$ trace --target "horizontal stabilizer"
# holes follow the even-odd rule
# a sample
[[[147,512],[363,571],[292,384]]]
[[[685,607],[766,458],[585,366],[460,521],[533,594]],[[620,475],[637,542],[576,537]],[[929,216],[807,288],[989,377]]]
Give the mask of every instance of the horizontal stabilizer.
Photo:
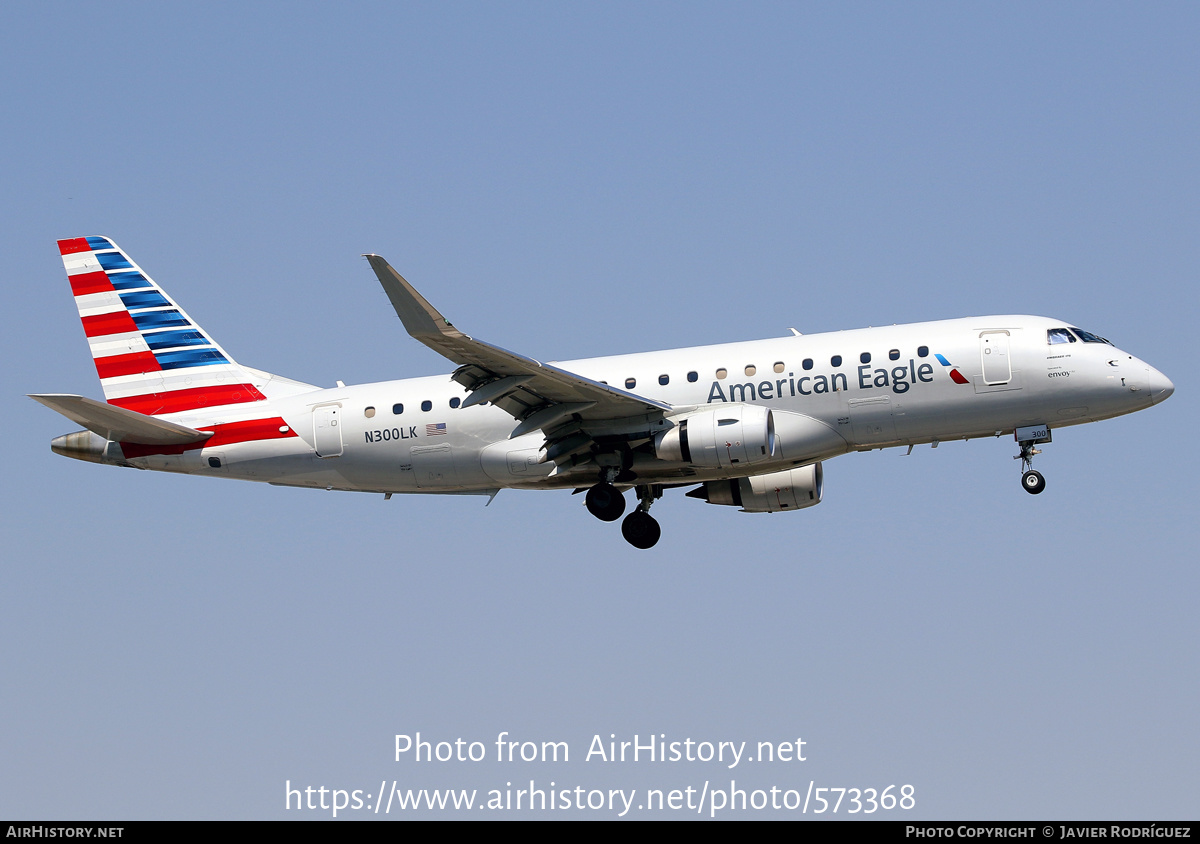
[[[28,397],[54,410],[107,440],[152,445],[174,445],[194,443],[209,438],[212,434],[78,395],[64,394],[33,394]]]

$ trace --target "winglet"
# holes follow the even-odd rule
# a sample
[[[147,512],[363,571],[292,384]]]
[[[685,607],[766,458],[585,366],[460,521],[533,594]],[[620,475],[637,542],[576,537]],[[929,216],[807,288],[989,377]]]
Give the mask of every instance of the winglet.
[[[441,314],[381,256],[374,254],[365,254],[394,308],[409,334],[418,339],[439,336],[450,337],[463,335]]]

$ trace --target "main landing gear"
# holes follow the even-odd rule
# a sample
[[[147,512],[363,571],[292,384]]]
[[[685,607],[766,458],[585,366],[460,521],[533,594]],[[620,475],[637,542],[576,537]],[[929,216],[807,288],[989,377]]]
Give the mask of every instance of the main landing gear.
[[[588,489],[585,499],[585,503],[590,513],[600,520],[610,522],[619,519],[624,512],[626,503],[622,493],[607,478]]]
[[[622,536],[633,546],[640,549],[649,549],[657,543],[661,535],[661,529],[658,523],[648,512],[652,502],[662,496],[662,487],[657,485],[638,485],[635,489],[639,500],[636,509],[622,521]],[[617,521],[625,511],[626,502],[622,493],[611,483],[617,474],[616,470],[610,469],[605,471],[600,482],[588,489],[585,499],[586,508],[601,521]]]
[[[622,523],[622,536],[633,546],[640,549],[649,549],[657,543],[661,535],[660,525],[648,512],[653,501],[662,496],[662,487],[657,485],[644,485],[635,487],[639,500],[637,507]]]

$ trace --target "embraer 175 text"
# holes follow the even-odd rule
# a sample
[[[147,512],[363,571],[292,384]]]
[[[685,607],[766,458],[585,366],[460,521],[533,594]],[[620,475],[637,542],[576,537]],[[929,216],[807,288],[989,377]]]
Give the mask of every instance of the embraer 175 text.
[[[366,256],[408,333],[459,366],[449,375],[324,389],[239,365],[110,239],[90,236],[58,243],[107,402],[62,393],[31,396],[87,429],[53,439],[55,453],[97,463],[317,488],[385,493],[496,494],[501,488],[586,490],[586,508],[599,519],[615,522],[626,510],[625,490],[633,489],[638,504],[622,522],[623,537],[639,549],[655,545],[661,529],[648,510],[666,489],[693,486],[688,496],[754,513],[798,510],[821,502],[823,460],[851,451],[1012,434],[1019,445],[1025,491],[1040,494],[1046,483],[1031,461],[1053,429],[1132,413],[1167,399],[1175,388],[1163,374],[1102,338],[1061,321],[1033,316],[987,316],[726,344],[547,364],[471,338],[449,322],[379,255]]]

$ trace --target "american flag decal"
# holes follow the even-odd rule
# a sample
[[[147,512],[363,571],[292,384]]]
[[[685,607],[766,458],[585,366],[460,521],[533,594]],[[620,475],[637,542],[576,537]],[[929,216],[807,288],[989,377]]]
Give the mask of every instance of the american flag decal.
[[[425,429],[426,436],[444,435],[447,434],[447,428],[446,423],[429,423],[431,424],[426,424]]]

